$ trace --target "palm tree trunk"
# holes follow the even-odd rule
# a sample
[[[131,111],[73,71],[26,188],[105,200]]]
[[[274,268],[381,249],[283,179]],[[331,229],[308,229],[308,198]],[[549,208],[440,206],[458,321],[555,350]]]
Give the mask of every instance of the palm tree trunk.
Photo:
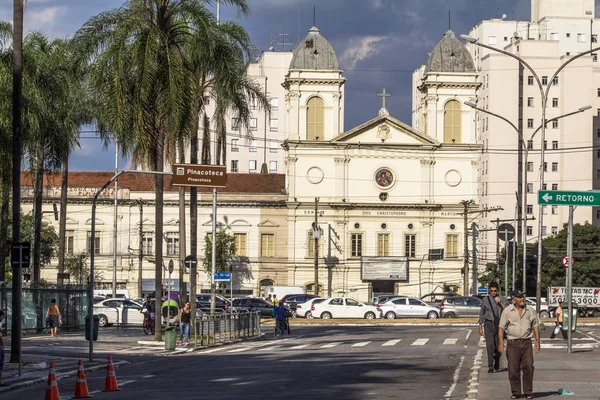
[[[182,299],[185,300],[186,291],[184,289],[184,275],[185,265],[184,260],[186,256],[186,218],[185,205],[186,207],[185,198],[186,190],[183,186],[179,188],[179,250],[178,254],[179,264],[179,287],[182,295]],[[185,163],[185,150],[182,140],[179,144],[179,163]],[[191,303],[191,315],[195,315],[195,301]]]
[[[197,289],[197,260],[198,256],[197,247],[197,237],[198,225],[197,210],[198,206],[197,199],[197,187],[190,187],[190,255],[195,262],[192,263],[190,267],[190,296],[192,300],[192,307],[193,312],[192,315],[195,316],[195,308]],[[194,164],[198,164],[198,142],[197,133],[192,137],[190,149],[190,163]],[[198,132],[199,119],[195,131]]]
[[[65,246],[66,238],[66,222],[67,202],[68,180],[68,171],[69,155],[67,154],[63,162],[63,166],[61,186],[60,211],[59,220],[59,239],[58,262],[58,273],[60,274],[64,273],[64,262],[66,250]],[[63,280],[62,277],[57,280],[59,286],[63,284]]]
[[[36,167],[35,178],[34,195],[33,232],[33,243],[32,247],[33,251],[33,276],[32,283],[36,284],[40,284],[41,254],[41,238],[42,216],[43,179],[44,177],[44,145],[43,140],[40,140],[37,151],[36,160]]]
[[[220,163],[221,158],[222,140],[223,139],[222,135],[223,121],[221,116],[219,116],[217,120],[216,139],[215,162],[216,165],[221,165],[221,161]]]
[[[211,149],[210,151],[211,144],[210,121],[207,115],[205,113],[203,120],[203,130],[202,153],[202,160],[201,164],[211,164]]]
[[[164,196],[163,175],[157,174],[155,177],[155,299],[157,318],[155,318],[155,341],[162,341],[161,324],[162,320],[161,315],[162,282],[163,270],[163,254],[162,250],[163,242],[163,200]],[[155,171],[159,172],[163,172],[164,152],[164,135],[162,131],[158,133],[158,142],[156,150],[156,160]]]
[[[10,183],[10,179],[8,180],[3,180],[1,189],[2,193],[1,197],[2,199],[2,203],[0,209],[0,238],[7,238],[8,236],[9,213],[10,199],[9,200],[10,191],[9,187]],[[7,246],[7,240],[0,240],[0,281],[5,281],[6,277],[6,268]],[[5,300],[3,297],[1,304],[5,304]]]

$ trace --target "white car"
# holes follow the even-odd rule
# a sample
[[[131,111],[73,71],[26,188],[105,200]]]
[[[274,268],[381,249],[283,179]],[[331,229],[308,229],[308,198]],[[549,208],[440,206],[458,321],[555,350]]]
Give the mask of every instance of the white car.
[[[366,305],[352,298],[335,297],[316,304],[312,304],[311,309],[312,317],[317,318],[327,319],[334,318],[358,318],[375,319],[381,317],[381,312],[374,306]]]
[[[132,300],[116,298],[118,299],[107,299],[95,304],[93,309],[95,314],[99,316],[99,326],[104,327],[112,324],[143,325],[144,314],[140,311],[143,309],[142,305]]]
[[[539,317],[542,318],[549,318],[551,315],[549,309],[549,307],[545,298],[541,298],[540,310]],[[526,305],[531,307],[535,309],[536,307],[536,297],[527,297],[526,300]]]
[[[299,317],[310,318],[308,319],[313,318],[311,306],[312,307],[313,304],[317,304],[321,303],[326,300],[328,299],[324,298],[313,298],[303,303],[298,303],[296,306],[296,316]]]
[[[438,307],[429,305],[422,301],[415,298],[402,297],[398,298],[394,298],[384,303],[377,306],[380,309],[383,316],[388,319],[403,318],[420,318],[437,319],[440,314],[440,310]]]

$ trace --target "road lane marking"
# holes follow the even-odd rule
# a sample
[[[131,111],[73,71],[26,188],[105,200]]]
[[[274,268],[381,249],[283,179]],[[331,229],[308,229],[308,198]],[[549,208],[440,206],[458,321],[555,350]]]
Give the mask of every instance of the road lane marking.
[[[119,382],[118,385],[120,387],[127,385],[127,384],[136,382],[138,380],[126,380],[128,381]]]
[[[443,345],[452,345],[456,344],[458,339],[456,338],[448,338],[444,340]]]
[[[302,344],[304,345],[299,345],[291,347],[290,349],[293,350],[305,348],[309,346],[309,344]]]
[[[403,339],[396,339],[394,340],[390,340],[382,344],[382,346],[393,346],[400,342]]]
[[[226,349],[223,347],[218,347],[220,348],[210,349],[212,350],[207,350],[199,352],[199,354],[207,354],[212,353]]]
[[[228,353],[235,353],[245,351],[249,349],[248,347],[241,347],[243,348],[232,349],[234,350],[229,350]]]
[[[422,346],[426,344],[429,340],[428,338],[421,338],[416,340],[411,344],[414,346]]]
[[[143,378],[143,379],[155,377],[155,375],[146,375],[141,377]]]
[[[473,331],[471,330],[469,330],[466,335],[466,336],[465,340],[469,341],[468,340],[470,337]]]
[[[320,347],[322,348],[332,348],[340,344],[340,342],[336,342],[332,343],[326,344],[322,346]]]
[[[363,347],[369,344],[370,343],[372,342],[370,341],[366,341],[368,342],[359,342],[352,345],[351,347]]]
[[[452,384],[444,396],[446,398],[450,398],[452,394],[452,393],[456,387],[459,377],[461,368],[465,358],[465,356],[462,356],[460,361],[459,364],[455,370],[453,377],[453,382]]]
[[[259,350],[263,351],[271,351],[279,348],[282,346],[272,346],[270,347],[264,347]]]

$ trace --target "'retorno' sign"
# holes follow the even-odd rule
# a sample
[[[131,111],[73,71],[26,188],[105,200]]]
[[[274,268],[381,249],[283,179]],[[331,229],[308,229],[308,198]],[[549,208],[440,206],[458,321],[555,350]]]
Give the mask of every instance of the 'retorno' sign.
[[[222,187],[226,187],[227,179],[227,172],[225,166],[211,165],[181,164],[173,164],[173,174],[172,179],[173,185],[178,186],[210,187],[215,188]]]

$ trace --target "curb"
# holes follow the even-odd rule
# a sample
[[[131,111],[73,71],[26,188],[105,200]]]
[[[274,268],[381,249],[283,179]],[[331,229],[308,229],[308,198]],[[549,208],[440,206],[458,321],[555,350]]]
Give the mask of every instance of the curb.
[[[483,355],[483,349],[478,349],[477,354],[475,355],[472,369],[471,376],[467,384],[467,400],[476,400],[478,396],[479,378],[479,373],[481,368]]]
[[[0,393],[2,393],[14,390],[21,388],[32,386],[39,383],[46,382],[48,378],[40,377],[27,381],[16,383],[4,388],[0,388]],[[78,369],[70,371],[56,374],[56,381],[75,376],[77,375]],[[86,373],[95,372],[107,367],[104,365],[98,365],[83,369]],[[124,365],[129,365],[130,361],[126,361],[117,361],[112,363],[116,367]]]
[[[195,352],[221,346],[239,343],[242,342],[256,340],[263,337],[266,334],[263,332],[258,335],[253,337],[241,339],[235,339],[230,341],[215,343],[211,345],[204,346],[186,347],[176,347],[175,351],[187,350],[191,352]],[[141,345],[148,346],[160,347],[160,346],[164,347],[164,341],[159,342],[155,341],[147,341],[141,340],[136,343]]]

